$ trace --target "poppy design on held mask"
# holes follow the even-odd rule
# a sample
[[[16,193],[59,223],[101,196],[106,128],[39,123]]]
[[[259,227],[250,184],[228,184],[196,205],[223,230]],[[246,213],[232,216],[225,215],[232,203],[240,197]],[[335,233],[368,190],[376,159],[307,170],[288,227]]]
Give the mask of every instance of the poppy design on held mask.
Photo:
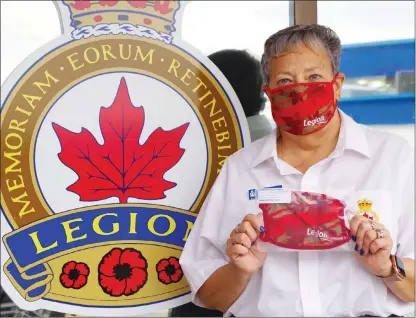
[[[337,102],[335,98],[333,86],[338,74],[337,74],[331,82],[297,83],[270,89],[266,84],[263,88],[271,103],[272,116],[278,127],[282,130],[295,135],[307,135],[318,131],[325,127],[330,121],[334,115],[337,109]]]

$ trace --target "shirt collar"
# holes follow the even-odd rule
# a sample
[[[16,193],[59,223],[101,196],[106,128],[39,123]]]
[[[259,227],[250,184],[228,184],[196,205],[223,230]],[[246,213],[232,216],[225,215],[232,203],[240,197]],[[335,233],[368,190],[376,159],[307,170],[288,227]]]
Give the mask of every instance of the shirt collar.
[[[363,126],[357,123],[350,117],[340,110],[339,110],[341,121],[341,125],[339,137],[333,156],[339,156],[343,154],[345,150],[351,150],[363,155],[368,158],[370,157],[370,152],[365,132]],[[253,157],[251,168],[253,168],[263,162],[271,158],[277,157],[276,148],[276,141],[279,136],[279,131],[276,127],[274,131],[258,141],[258,147],[256,147],[257,155]]]
[[[276,141],[278,138],[280,134],[279,135],[279,130],[276,128],[269,134],[256,142],[258,145],[258,147],[256,147],[257,155],[253,156],[253,160],[251,166],[253,168],[263,162],[275,156],[277,157],[276,148]]]
[[[341,110],[339,110],[340,115],[341,119],[341,127],[339,139],[336,148],[335,152],[340,151],[340,155],[343,154],[344,150],[351,150],[363,155],[369,159],[371,155],[370,150],[364,127],[356,122],[350,117]]]

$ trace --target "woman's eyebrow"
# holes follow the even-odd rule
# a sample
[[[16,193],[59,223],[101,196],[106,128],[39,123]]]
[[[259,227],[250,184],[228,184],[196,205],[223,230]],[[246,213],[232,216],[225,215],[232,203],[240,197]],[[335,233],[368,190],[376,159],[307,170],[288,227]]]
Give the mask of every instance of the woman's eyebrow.
[[[292,76],[292,73],[285,71],[281,71],[280,73],[280,71],[276,73],[276,77],[278,75],[283,75]]]
[[[322,68],[318,66],[316,66],[314,67],[307,68],[303,71],[308,72],[310,72],[318,70],[322,70]]]

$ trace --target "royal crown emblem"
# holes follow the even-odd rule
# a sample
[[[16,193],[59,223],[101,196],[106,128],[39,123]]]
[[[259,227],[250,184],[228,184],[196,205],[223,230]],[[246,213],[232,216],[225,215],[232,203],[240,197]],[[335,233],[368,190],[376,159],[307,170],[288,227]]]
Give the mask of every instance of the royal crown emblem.
[[[179,1],[108,1],[103,1],[65,0],[64,3],[68,8],[70,12],[71,26],[75,29],[71,35],[76,39],[94,36],[112,34],[125,34],[157,39],[170,43],[172,39],[172,34],[175,30],[175,16],[180,6]]]
[[[363,199],[358,201],[357,202],[357,206],[358,204],[359,211],[356,212],[356,215],[360,215],[365,217],[371,220],[378,222],[378,215],[372,209],[373,202],[371,200]]]
[[[0,171],[2,244],[1,263],[2,287],[19,307],[28,310],[45,309],[84,316],[130,316],[168,309],[191,301],[189,286],[179,263],[181,253],[203,202],[227,158],[250,140],[244,113],[231,86],[212,64],[178,37],[184,4],[177,1],[56,1],[61,17],[64,33],[60,38],[44,47],[19,66],[1,88],[1,158]]]

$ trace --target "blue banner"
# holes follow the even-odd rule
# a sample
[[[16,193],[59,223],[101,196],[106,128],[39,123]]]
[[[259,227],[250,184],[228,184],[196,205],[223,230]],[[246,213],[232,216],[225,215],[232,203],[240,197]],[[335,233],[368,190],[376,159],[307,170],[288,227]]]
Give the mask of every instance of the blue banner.
[[[57,214],[14,231],[4,236],[3,240],[11,258],[5,266],[6,273],[21,289],[27,300],[41,297],[49,291],[48,284],[52,277],[52,273],[46,262],[50,259],[76,251],[93,244],[115,241],[145,241],[168,244],[183,248],[195,220],[196,216],[189,212],[169,207],[145,205],[133,205],[127,204],[123,206],[115,205],[93,207]]]

